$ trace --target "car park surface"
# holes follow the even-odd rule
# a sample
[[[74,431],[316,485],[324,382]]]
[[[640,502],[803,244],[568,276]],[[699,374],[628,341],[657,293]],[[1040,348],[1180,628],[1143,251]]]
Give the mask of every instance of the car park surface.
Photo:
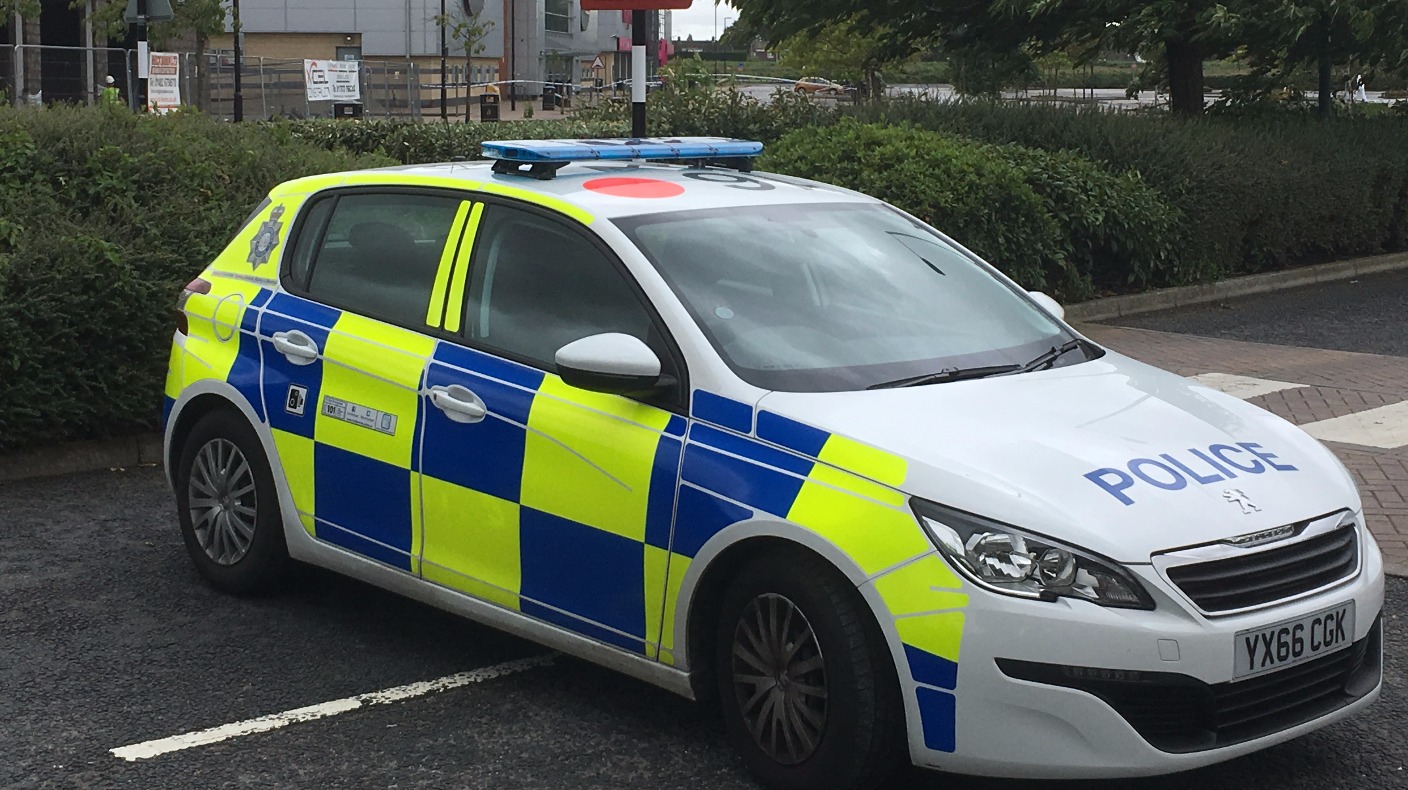
[[[409,788],[613,788],[625,786],[755,788],[722,736],[716,716],[680,697],[571,658],[487,682],[129,763],[109,753],[114,748],[537,655],[544,652],[535,645],[351,580],[313,571],[273,597],[235,600],[209,589],[192,569],[176,531],[170,491],[161,470],[148,467],[0,484],[0,601],[0,788],[78,787],[177,790],[190,787]],[[1192,773],[1143,780],[1071,783],[984,781],[917,771],[899,776],[889,787],[922,790],[1035,790],[1054,786],[1100,790],[1241,790],[1264,787],[1304,790],[1408,787],[1408,747],[1400,726],[1408,717],[1408,580],[1388,579],[1386,681],[1383,699],[1363,714],[1282,746]]]

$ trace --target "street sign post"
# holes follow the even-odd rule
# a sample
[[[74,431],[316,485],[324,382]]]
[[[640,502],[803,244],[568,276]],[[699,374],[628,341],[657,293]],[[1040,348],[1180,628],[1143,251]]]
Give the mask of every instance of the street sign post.
[[[138,75],[138,90],[130,91],[129,104],[133,110],[145,109],[147,103],[146,86],[149,65],[148,60],[147,27],[152,22],[167,21],[175,17],[169,0],[128,0],[124,13],[124,21],[130,26],[136,26],[138,57],[137,67]]]
[[[689,9],[693,0],[581,0],[582,11],[605,10],[632,11],[632,56],[631,60],[632,74],[632,136],[638,138],[646,138],[646,82],[647,78],[646,59],[647,34],[646,11]]]

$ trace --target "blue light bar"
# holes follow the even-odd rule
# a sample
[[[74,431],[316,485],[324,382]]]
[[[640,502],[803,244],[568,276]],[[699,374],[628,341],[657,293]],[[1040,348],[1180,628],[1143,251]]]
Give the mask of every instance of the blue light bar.
[[[482,143],[482,153],[486,158],[526,164],[602,160],[721,159],[757,157],[764,150],[761,142],[715,137],[576,140],[567,139],[549,140],[493,141]]]

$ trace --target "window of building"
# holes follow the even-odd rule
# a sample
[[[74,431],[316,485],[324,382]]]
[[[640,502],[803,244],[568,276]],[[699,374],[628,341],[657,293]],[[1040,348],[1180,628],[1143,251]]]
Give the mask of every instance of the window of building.
[[[544,8],[545,20],[544,26],[546,31],[561,33],[569,33],[571,29],[571,23],[572,7],[571,0],[545,0]]]

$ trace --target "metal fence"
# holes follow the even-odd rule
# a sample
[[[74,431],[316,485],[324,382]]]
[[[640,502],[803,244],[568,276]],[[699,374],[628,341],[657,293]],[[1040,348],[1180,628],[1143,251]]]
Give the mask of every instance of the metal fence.
[[[460,120],[478,119],[479,97],[493,86],[502,94],[504,108],[530,102],[559,110],[572,105],[590,104],[629,92],[629,83],[590,85],[522,80],[474,81],[475,71],[464,63],[449,62],[443,74],[437,64],[428,68],[410,60],[362,60],[360,70],[362,115],[369,118],[438,119],[441,115],[441,84],[445,85],[445,116]],[[134,109],[140,106],[136,50],[35,45],[8,45],[0,48],[0,87],[6,100],[20,106],[97,103],[108,76],[112,76],[125,104]],[[307,100],[303,60],[243,57],[240,71],[243,114],[246,119],[330,117],[333,112],[333,102]],[[194,106],[215,117],[233,118],[235,63],[228,50],[202,53],[180,53],[180,88],[182,104]]]

